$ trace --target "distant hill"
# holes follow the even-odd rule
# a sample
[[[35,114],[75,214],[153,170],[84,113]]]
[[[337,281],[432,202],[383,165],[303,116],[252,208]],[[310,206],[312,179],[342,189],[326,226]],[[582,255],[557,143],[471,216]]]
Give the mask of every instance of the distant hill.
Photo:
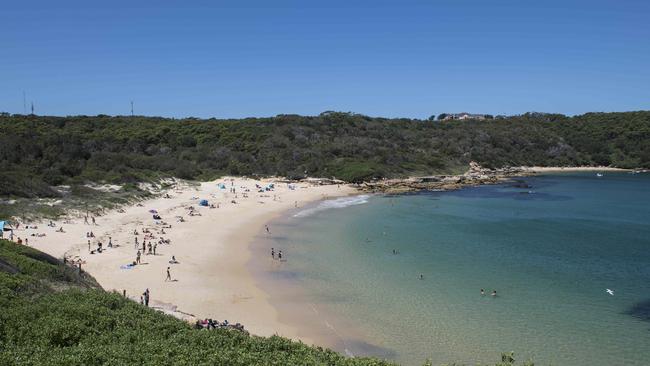
[[[519,116],[486,120],[434,121],[376,118],[351,113],[329,112],[316,116],[281,115],[276,117],[233,120],[172,119],[153,117],[134,117],[86,116],[62,117],[8,115],[0,116],[0,195],[25,197],[58,195],[50,186],[82,184],[86,182],[132,183],[170,176],[192,179],[206,179],[224,175],[278,175],[296,178],[307,176],[334,177],[351,182],[356,182],[376,178],[461,172],[471,160],[487,167],[522,166],[611,166],[629,168],[650,168],[650,111],[616,113],[592,113],[571,117],[555,114],[531,113]]]

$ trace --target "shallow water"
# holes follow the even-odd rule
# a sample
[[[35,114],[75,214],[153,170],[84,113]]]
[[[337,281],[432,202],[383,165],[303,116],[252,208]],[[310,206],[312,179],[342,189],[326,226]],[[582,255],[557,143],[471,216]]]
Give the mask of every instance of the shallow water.
[[[533,358],[539,365],[650,365],[650,174],[607,173],[601,178],[592,173],[571,173],[522,179],[530,188],[508,184],[464,189],[459,191],[342,199],[308,207],[272,224],[274,236],[260,244],[259,250],[265,251],[271,246],[284,251],[286,261],[262,268],[269,279],[261,285],[277,296],[294,296],[293,305],[280,310],[284,318],[304,321],[305,316],[293,316],[296,308],[315,305],[312,328],[318,324],[334,335],[332,346],[349,354],[386,356],[404,364],[420,364],[429,357],[436,364],[456,361],[468,363],[497,361],[501,352],[514,350],[518,360]],[[478,293],[480,289],[499,292],[496,298]],[[296,288],[298,292],[285,292],[279,288]],[[612,288],[614,296],[604,292]]]

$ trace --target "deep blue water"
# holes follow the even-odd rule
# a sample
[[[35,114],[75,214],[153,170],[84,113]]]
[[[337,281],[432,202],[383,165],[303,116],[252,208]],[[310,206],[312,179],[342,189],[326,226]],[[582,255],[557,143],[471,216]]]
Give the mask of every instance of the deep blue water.
[[[539,365],[650,365],[650,174],[607,173],[601,178],[592,173],[566,173],[555,175],[525,178],[520,185],[508,184],[470,188],[457,191],[359,198],[350,206],[349,198],[312,207],[294,217],[279,221],[274,228],[280,233],[269,245],[283,250],[289,260],[272,271],[278,282],[298,286],[303,290],[306,303],[315,304],[328,316],[327,322],[342,340],[336,347],[354,354],[377,354],[408,364],[420,364],[428,357],[438,364],[456,361],[468,363],[497,361],[501,351],[514,351],[519,360],[533,358]],[[481,287],[488,293],[497,289],[498,297],[480,295]],[[605,289],[613,289],[614,295],[606,294]]]

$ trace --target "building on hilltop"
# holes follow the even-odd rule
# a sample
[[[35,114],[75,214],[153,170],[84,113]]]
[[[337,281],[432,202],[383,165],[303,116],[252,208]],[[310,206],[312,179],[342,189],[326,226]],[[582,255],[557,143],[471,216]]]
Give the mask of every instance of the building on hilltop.
[[[462,113],[441,114],[438,119],[441,120],[445,121],[450,120],[466,120],[471,119],[480,120],[484,120],[489,118],[489,116],[484,114],[472,114],[465,112],[460,112]]]

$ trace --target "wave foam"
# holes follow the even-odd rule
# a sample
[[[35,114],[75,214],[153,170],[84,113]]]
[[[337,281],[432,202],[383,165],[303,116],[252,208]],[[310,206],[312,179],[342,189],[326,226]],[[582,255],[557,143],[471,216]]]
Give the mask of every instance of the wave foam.
[[[335,208],[342,208],[357,205],[364,204],[368,202],[369,195],[358,195],[360,196],[344,197],[340,198],[331,200],[327,200],[322,202],[314,207],[303,210],[293,215],[293,217],[304,217],[309,216],[317,212]]]

